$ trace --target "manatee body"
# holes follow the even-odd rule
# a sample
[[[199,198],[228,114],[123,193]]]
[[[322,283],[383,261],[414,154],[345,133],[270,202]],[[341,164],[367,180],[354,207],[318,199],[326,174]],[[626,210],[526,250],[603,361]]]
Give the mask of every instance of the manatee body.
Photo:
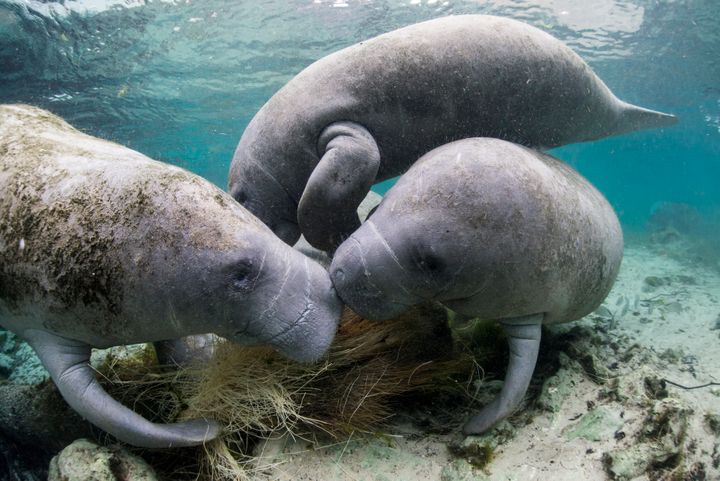
[[[297,361],[318,358],[330,344],[342,309],[326,270],[282,242],[267,227],[225,193],[208,182],[184,170],[152,160],[132,150],[81,133],[51,113],[30,106],[8,105],[0,107],[0,325],[21,335],[32,345],[68,403],[88,420],[122,440],[139,446],[160,447],[198,444],[219,434],[218,424],[202,419],[167,425],[153,424],[112,399],[97,383],[88,365],[90,348],[179,338],[188,335],[212,333],[243,343],[267,343]]]
[[[229,192],[290,245],[296,241],[301,232],[314,247],[330,251],[360,225],[354,211],[373,183],[404,173],[424,152],[457,139],[476,137],[494,137],[537,148],[547,148],[673,124],[676,117],[631,105],[618,99],[578,55],[559,40],[538,29],[516,20],[484,15],[461,15],[436,19],[402,28],[340,50],[315,62],[292,79],[266,103],[248,125],[235,152],[230,170]]]
[[[329,269],[340,298],[359,315],[376,320],[391,318],[410,306],[428,300],[437,301],[460,314],[500,322],[509,338],[511,354],[507,377],[500,396],[464,427],[467,433],[482,432],[509,414],[521,401],[534,370],[540,339],[540,325],[576,320],[596,309],[610,291],[620,267],[624,242],[619,221],[606,199],[580,174],[556,158],[500,139],[474,138],[449,143],[430,152],[417,161],[389,191],[371,217],[338,248]]]

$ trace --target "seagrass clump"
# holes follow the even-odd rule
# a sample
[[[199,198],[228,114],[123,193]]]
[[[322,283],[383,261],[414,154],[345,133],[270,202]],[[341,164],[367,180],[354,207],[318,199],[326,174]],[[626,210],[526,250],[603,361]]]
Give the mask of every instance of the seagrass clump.
[[[423,306],[392,320],[383,322],[368,321],[348,310],[344,314],[335,340],[326,358],[313,365],[295,363],[282,357],[270,349],[241,347],[230,343],[219,343],[213,361],[194,374],[198,382],[187,385],[184,394],[188,407],[185,414],[191,416],[203,415],[224,421],[229,431],[271,433],[284,428],[299,435],[315,430],[333,434],[375,429],[393,414],[393,402],[400,396],[414,392],[448,388],[454,385],[458,377],[469,373],[473,363],[468,355],[456,356],[444,310]]]
[[[458,352],[449,329],[445,309],[423,305],[397,318],[381,322],[367,321],[346,308],[333,344],[327,356],[315,364],[294,363],[265,347],[245,347],[222,341],[217,343],[212,360],[163,373],[147,372],[139,379],[121,381],[123,395],[135,400],[134,406],[162,412],[165,421],[202,416],[218,420],[226,426],[224,437],[202,447],[206,473],[216,479],[241,479],[248,476],[246,468],[253,461],[247,456],[255,440],[285,434],[309,439],[324,435],[339,437],[355,432],[372,432],[383,426],[397,410],[396,401],[409,394],[448,391],[462,392],[474,369],[474,360],[467,352]]]

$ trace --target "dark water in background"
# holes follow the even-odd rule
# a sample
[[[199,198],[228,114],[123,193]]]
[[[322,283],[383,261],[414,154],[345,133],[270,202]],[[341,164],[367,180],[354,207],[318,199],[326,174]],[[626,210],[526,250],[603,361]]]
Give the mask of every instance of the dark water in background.
[[[285,0],[251,1],[187,0],[178,1],[104,0],[58,1],[0,0],[0,102],[25,102],[49,109],[90,134],[114,140],[155,158],[186,167],[225,188],[229,162],[244,127],[264,102],[296,73],[316,59],[352,43],[412,23],[448,14],[485,13],[509,16],[536,25],[566,42],[579,53],[620,98],[633,103],[677,114],[682,120],[677,126],[557,149],[554,153],[578,168],[611,200],[627,229],[642,228],[657,201],[687,202],[711,218],[720,218],[720,1],[540,0],[536,1],[332,0]]]

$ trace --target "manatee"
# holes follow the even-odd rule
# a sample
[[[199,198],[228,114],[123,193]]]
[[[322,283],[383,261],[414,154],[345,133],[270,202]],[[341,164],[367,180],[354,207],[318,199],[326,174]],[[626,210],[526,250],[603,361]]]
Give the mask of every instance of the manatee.
[[[338,247],[329,270],[339,296],[352,310],[369,319],[386,320],[420,302],[435,301],[464,316],[498,321],[507,336],[510,349],[510,361],[505,381],[499,397],[466,423],[464,430],[469,435],[483,432],[512,412],[521,402],[531,378],[539,351],[541,325],[573,321],[590,313],[599,306],[612,287],[622,259],[623,237],[619,221],[606,199],[575,170],[554,157],[503,140],[487,138],[471,138],[443,145],[422,157],[393,185],[369,219]]]
[[[220,189],[183,169],[154,161],[130,149],[83,134],[49,112],[23,105],[0,105],[0,325],[22,336],[35,350],[68,404],[86,419],[124,442],[143,447],[175,447],[199,444],[217,436],[221,427],[213,420],[197,419],[167,425],[152,423],[111,398],[97,382],[88,364],[91,348],[174,339],[190,335],[213,333],[236,342],[269,344],[292,359],[310,362],[323,354],[333,338],[342,307],[325,269],[285,244],[272,231]]]
[[[356,44],[320,59],[295,76],[262,107],[244,131],[233,158],[229,176],[229,192],[289,244],[294,244],[301,232],[311,245],[329,252],[360,225],[355,210],[373,183],[402,174],[423,154],[450,141],[473,137],[493,137],[540,149],[597,139],[637,130],[672,125],[677,119],[673,116],[631,105],[618,99],[580,57],[558,39],[525,23],[500,17],[480,15],[460,15],[436,19],[402,28]]]

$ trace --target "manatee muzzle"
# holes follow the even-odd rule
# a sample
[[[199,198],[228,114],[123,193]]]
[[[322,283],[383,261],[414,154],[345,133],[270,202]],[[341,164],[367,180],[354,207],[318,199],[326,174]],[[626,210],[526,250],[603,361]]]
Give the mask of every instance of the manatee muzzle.
[[[376,236],[371,231],[369,239],[366,234],[368,222],[340,245],[336,252],[330,267],[330,276],[341,299],[356,313],[370,320],[386,320],[398,315],[421,300],[407,290],[402,286],[404,272],[394,258],[387,244],[374,242]],[[373,266],[372,270],[367,266]]]
[[[330,280],[328,273],[318,264],[299,253],[295,253],[299,258],[301,267],[295,267],[292,276],[283,286],[278,294],[276,305],[259,319],[263,334],[256,337],[264,343],[269,344],[290,359],[301,362],[312,362],[322,357],[329,348],[335,335],[342,309],[342,304]]]

